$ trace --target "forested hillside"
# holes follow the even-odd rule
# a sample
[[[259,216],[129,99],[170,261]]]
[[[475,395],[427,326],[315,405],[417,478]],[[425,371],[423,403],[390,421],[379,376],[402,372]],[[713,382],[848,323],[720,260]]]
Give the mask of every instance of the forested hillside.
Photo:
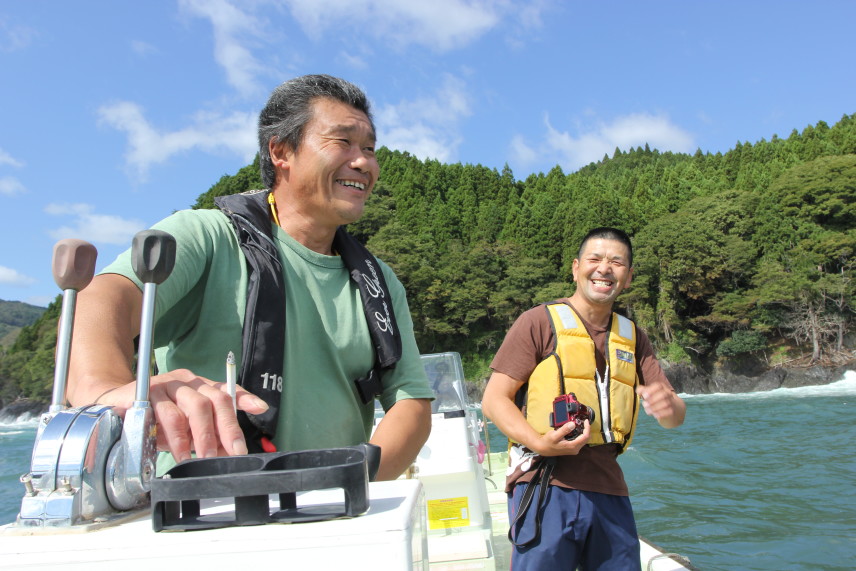
[[[32,324],[45,310],[44,308],[17,301],[10,301],[0,300],[0,346],[7,346],[11,344],[17,336],[22,327]]]
[[[852,359],[856,255],[856,115],[848,115],[830,128],[824,121],[783,138],[740,143],[727,153],[684,155],[642,148],[616,153],[570,174],[558,168],[517,181],[508,167],[500,171],[482,166],[421,161],[405,152],[378,149],[381,176],[363,218],[349,229],[395,270],[406,287],[422,352],[457,351],[464,355],[469,380],[487,374],[486,366],[516,316],[531,305],[572,293],[571,266],[581,238],[592,226],[621,226],[634,238],[635,272],[632,288],[621,297],[622,309],[648,331],[664,360],[710,366],[718,359],[751,358],[769,366],[794,361],[831,363]],[[27,359],[46,345],[40,333],[23,334],[0,366],[6,396],[36,382],[22,374],[21,366],[35,375],[45,373]],[[256,163],[220,179],[193,207],[213,207],[213,196],[261,187]],[[164,205],[165,214],[176,205]]]
[[[32,325],[23,328],[11,348],[0,347],[0,406],[22,397],[31,398],[47,402],[51,401],[55,347],[57,336],[57,325],[61,307],[61,296],[58,296]]]
[[[45,311],[45,307],[39,307],[18,301],[5,301],[0,298],[0,346],[11,345],[21,328],[31,324]]]
[[[381,177],[364,218],[350,229],[395,270],[406,286],[421,348],[424,352],[456,350],[469,357],[468,372],[485,365],[517,315],[532,304],[572,293],[571,265],[581,238],[592,226],[620,226],[633,236],[636,253],[634,286],[623,297],[624,310],[649,332],[666,360],[704,362],[749,353],[775,364],[805,356],[809,360],[832,359],[844,350],[846,335],[852,329],[856,233],[856,116],[850,115],[830,128],[825,122],[766,141],[739,143],[726,154],[677,154],[642,148],[614,154],[571,174],[558,168],[517,181],[508,167],[500,171],[482,166],[421,161],[406,153],[380,148]],[[223,177],[195,206],[212,207],[213,196],[261,186],[253,164],[232,177]]]

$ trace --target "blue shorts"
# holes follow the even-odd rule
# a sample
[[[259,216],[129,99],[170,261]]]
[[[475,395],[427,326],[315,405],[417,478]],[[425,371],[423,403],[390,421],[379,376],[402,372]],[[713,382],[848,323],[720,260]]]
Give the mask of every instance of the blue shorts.
[[[541,510],[540,538],[524,547],[512,547],[511,569],[515,571],[570,570],[641,570],[640,546],[630,501],[628,497],[576,490],[550,485]],[[536,490],[532,503],[523,520],[515,525],[512,536],[516,543],[526,542],[535,535],[536,504],[539,490]],[[520,499],[528,483],[516,484],[509,498],[509,521],[514,521]]]

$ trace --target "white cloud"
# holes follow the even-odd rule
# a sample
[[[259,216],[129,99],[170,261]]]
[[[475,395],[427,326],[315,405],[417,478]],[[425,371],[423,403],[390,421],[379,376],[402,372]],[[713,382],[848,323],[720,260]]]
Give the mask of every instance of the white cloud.
[[[618,117],[610,123],[599,123],[593,126],[579,128],[576,136],[566,131],[560,131],[553,127],[548,118],[545,119],[546,135],[542,144],[531,147],[518,136],[512,141],[511,152],[515,160],[526,165],[532,165],[536,157],[557,161],[563,169],[573,171],[592,162],[600,161],[605,154],[611,156],[616,148],[626,151],[638,147],[644,147],[647,143],[653,150],[689,153],[696,148],[692,135],[671,122],[666,116],[643,113],[639,113]]]
[[[280,70],[283,66],[266,63],[281,58],[281,36],[283,12],[289,11],[307,35],[318,41],[328,42],[331,34],[341,38],[343,30],[382,40],[385,45],[407,46],[416,45],[444,52],[472,43],[505,21],[512,27],[535,28],[547,4],[546,0],[536,0],[522,7],[509,0],[433,0],[429,2],[402,2],[398,0],[260,0],[253,2],[238,2],[234,0],[178,0],[183,14],[210,22],[214,39],[214,58],[225,71],[228,83],[242,96],[256,98],[264,88],[261,79]],[[170,132],[161,132],[145,118],[142,108],[132,101],[102,106],[98,113],[101,122],[126,133],[128,137],[127,164],[137,176],[144,179],[150,166],[164,162],[177,153],[189,150],[238,153],[249,162],[257,151],[256,132],[257,116],[239,112],[199,115],[190,126]],[[385,127],[381,143],[394,148],[404,148],[418,156],[449,159],[461,142],[456,123],[470,112],[467,94],[447,78],[441,93],[434,97],[388,107],[379,113],[379,125]],[[363,47],[340,53],[337,58],[353,69],[363,69],[370,65],[372,52]],[[132,47],[139,53],[146,53],[151,47],[141,42],[133,42]],[[278,35],[275,45],[270,38]]]
[[[144,57],[149,55],[158,53],[159,50],[153,45],[147,42],[140,40],[131,40],[131,48],[134,53],[140,56]]]
[[[14,196],[13,195],[25,193],[26,189],[20,181],[13,177],[0,177],[0,195]]]
[[[273,73],[268,64],[260,62],[254,53],[268,45],[267,30],[282,30],[281,16],[277,8],[289,11],[306,35],[316,41],[329,42],[330,33],[339,36],[342,30],[351,30],[383,41],[384,45],[402,48],[412,45],[422,46],[442,53],[468,45],[499,26],[504,19],[519,42],[541,25],[542,15],[551,3],[547,0],[531,0],[524,5],[508,0],[432,0],[428,2],[415,2],[396,0],[266,0],[254,2],[237,2],[233,0],[179,0],[179,6],[186,14],[208,20],[213,29],[215,60],[225,70],[228,83],[244,96],[253,97],[263,89],[259,76]],[[338,57],[359,70],[367,65],[362,57],[343,53]],[[348,40],[348,49],[352,51],[356,46]]]
[[[136,170],[137,175],[144,179],[150,166],[164,162],[176,154],[192,150],[202,150],[208,152],[226,152],[239,155],[248,162],[253,158],[257,150],[256,126],[257,116],[251,113],[236,112],[226,115],[210,112],[200,112],[194,116],[192,125],[173,132],[160,132],[147,121],[140,106],[131,102],[120,102],[102,107],[98,110],[99,121],[127,134],[129,147],[125,155],[128,166]]]
[[[25,164],[17,160],[1,148],[0,149],[0,165],[9,165],[15,167],[21,167]]]
[[[0,266],[0,284],[16,286],[28,286],[37,282],[34,278],[24,275],[13,269],[2,266]]]
[[[285,0],[295,18],[309,36],[318,39],[329,33],[338,33],[342,30],[357,30],[398,46],[414,44],[445,52],[468,44],[498,25],[503,12],[514,12],[514,5],[506,0],[433,0],[429,2],[392,0]]]
[[[59,216],[72,219],[70,225],[60,227],[50,231],[48,235],[57,240],[68,238],[78,238],[97,244],[104,244],[125,245],[130,243],[134,235],[148,226],[143,221],[135,219],[124,219],[119,216],[99,214],[95,213],[92,205],[78,203],[74,204],[63,204],[51,203],[46,206],[44,210],[48,215]]]
[[[431,158],[446,162],[452,159],[461,140],[457,126],[461,119],[471,114],[470,99],[464,84],[460,79],[447,75],[438,91],[433,95],[381,107],[377,113],[377,119],[379,135],[378,140],[379,144],[395,149],[404,150],[421,159]]]
[[[9,176],[0,177],[0,195],[13,196],[13,195],[25,193],[27,189],[17,178]],[[19,168],[24,166],[24,163],[16,159],[0,147],[0,165],[5,165]]]
[[[538,40],[538,30],[543,27],[545,13],[553,8],[554,0],[529,0],[525,3],[519,2],[514,4],[509,14],[511,16],[508,20],[509,29],[504,41],[514,49],[520,49],[528,44]]]
[[[338,59],[350,68],[362,70],[368,68],[369,64],[364,57],[343,51],[338,54]]]
[[[531,0],[524,4],[517,4],[514,6],[518,21],[522,29],[527,30],[532,30],[542,27],[543,23],[543,13],[550,8],[550,3],[546,0]]]
[[[246,5],[237,6],[226,0],[180,0],[179,5],[190,14],[208,19],[213,27],[215,60],[225,70],[228,83],[244,96],[254,96],[263,89],[257,78],[264,70],[264,66],[258,62],[251,50],[256,45],[264,23],[245,9]],[[262,5],[263,10],[269,8]]]
[[[141,106],[128,100],[102,106],[98,111],[99,123],[124,132],[129,140],[124,160],[134,176],[144,181],[150,168],[154,165],[162,163],[179,153],[195,150],[212,153],[227,153],[240,156],[245,161],[250,162],[257,151],[257,114],[237,111],[225,112],[200,111],[191,120],[189,125],[174,131],[162,131],[148,121]],[[262,88],[257,77],[266,70],[253,56],[251,48],[259,43],[258,37],[263,23],[248,11],[260,7],[257,3],[239,7],[228,0],[179,0],[179,7],[188,14],[209,20],[213,28],[215,60],[225,69],[228,83],[243,96],[256,96]],[[145,42],[131,41],[131,47],[137,54],[145,55],[156,49]]]
[[[517,135],[512,138],[510,145],[510,151],[515,160],[525,164],[533,164],[538,160],[539,156],[538,151],[527,144],[522,136]]]
[[[11,52],[23,49],[29,46],[34,38],[39,34],[33,29],[25,26],[13,25],[8,23],[4,18],[0,18],[0,52]]]

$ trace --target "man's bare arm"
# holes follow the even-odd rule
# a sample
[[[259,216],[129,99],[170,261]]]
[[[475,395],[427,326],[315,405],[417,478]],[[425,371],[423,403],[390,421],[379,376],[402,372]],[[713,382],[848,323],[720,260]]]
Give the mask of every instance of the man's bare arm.
[[[509,438],[544,456],[576,455],[589,439],[590,433],[589,423],[585,420],[585,429],[581,435],[570,441],[564,439],[575,427],[574,423],[568,423],[556,430],[552,430],[542,435],[530,426],[514,401],[514,396],[524,383],[500,372],[493,372],[483,395],[482,407],[483,413]]]
[[[392,480],[401,475],[413,462],[430,434],[431,426],[431,408],[429,399],[404,399],[398,401],[388,410],[375,430],[370,442],[381,447],[381,463],[376,478],[378,480]]]
[[[139,333],[142,299],[142,293],[132,281],[120,275],[107,274],[96,276],[87,288],[78,293],[70,360],[67,398],[72,405],[79,406],[96,402],[99,396],[108,391],[125,385],[134,381],[133,363],[134,353],[133,340]]]
[[[135,283],[121,275],[105,274],[94,278],[91,284],[78,295],[70,363],[67,397],[72,406],[80,406],[96,402],[113,406],[121,415],[134,404],[136,387],[133,368],[134,338],[138,335],[142,303],[142,293]],[[229,454],[245,454],[248,449],[232,408],[231,399],[226,393],[224,384],[200,377],[187,370],[175,370],[152,377],[149,399],[157,420],[159,447],[170,449],[178,462],[189,457],[192,449],[201,457]],[[237,396],[238,408],[257,415],[268,407],[262,400],[239,387]]]

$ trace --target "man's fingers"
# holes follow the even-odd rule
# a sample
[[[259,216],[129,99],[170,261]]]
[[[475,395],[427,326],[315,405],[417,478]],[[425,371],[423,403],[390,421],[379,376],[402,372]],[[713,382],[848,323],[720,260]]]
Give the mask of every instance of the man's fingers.
[[[174,404],[175,410],[165,407],[161,407],[165,414],[170,415],[177,411],[184,419],[170,417],[166,425],[162,427],[166,433],[164,437],[171,452],[181,454],[183,459],[189,458],[189,449],[185,452],[185,443],[189,442],[198,457],[205,458],[228,454],[246,454],[247,450],[243,435],[236,418],[231,398],[223,388],[223,384],[196,376],[189,371],[172,371],[172,376],[155,386],[160,394],[165,393],[164,398]],[[239,388],[244,400],[251,399],[248,407],[263,413],[258,406],[252,407],[252,402],[258,398]],[[164,423],[158,415],[158,423]]]
[[[575,427],[575,424],[572,422],[568,422],[556,430],[561,436],[562,440],[571,433]]]
[[[238,387],[236,393],[237,408],[250,414],[261,414],[268,410],[269,406],[265,401],[241,387]]]
[[[190,425],[197,454],[202,457],[211,457],[225,453],[229,455],[246,454],[247,448],[242,431],[237,420],[230,395],[220,390],[220,383],[212,384],[206,383],[198,388],[198,394],[204,398],[204,408],[198,410],[199,418],[189,417]]]
[[[653,390],[649,387],[639,386],[636,391],[642,400],[643,407],[647,415],[658,418],[664,414],[664,408],[669,405],[666,402],[666,396],[663,391]]]
[[[156,399],[152,398],[151,402],[158,425],[158,439],[159,447],[164,446],[173,456],[178,463],[191,457],[191,441],[188,423],[185,415],[171,399]]]
[[[582,433],[574,439],[566,440],[565,437],[571,433],[576,426],[573,422],[569,422],[554,430],[543,435],[546,446],[539,452],[546,456],[565,455],[576,455],[585,445],[588,441],[590,436],[590,429],[589,422],[586,420],[584,424],[584,429]]]
[[[575,438],[570,441],[573,443],[578,444],[580,449],[589,440],[590,434],[590,424],[588,420],[584,420],[584,428],[582,432]],[[573,424],[572,422],[567,424]]]
[[[642,401],[646,414],[657,419],[670,416],[674,413],[672,395],[671,391],[660,388],[655,389],[646,387],[638,387],[637,392],[643,400]]]
[[[238,386],[236,388],[235,401],[237,409],[244,411],[250,414],[261,414],[268,410],[269,406],[265,401],[242,387]],[[217,383],[218,389],[227,394],[228,394],[228,388],[225,383]]]
[[[199,457],[204,458],[217,456],[217,450],[219,446],[219,441],[214,418],[213,408],[210,399],[199,390],[205,387],[186,384],[177,388],[174,399],[176,404],[186,417],[195,453]]]
[[[234,409],[231,396],[219,386],[222,382],[215,385],[210,385],[200,388],[200,393],[208,397],[212,406],[213,422],[217,429],[219,446],[229,455],[238,455],[247,454],[247,446]],[[244,391],[247,395],[255,397]]]

